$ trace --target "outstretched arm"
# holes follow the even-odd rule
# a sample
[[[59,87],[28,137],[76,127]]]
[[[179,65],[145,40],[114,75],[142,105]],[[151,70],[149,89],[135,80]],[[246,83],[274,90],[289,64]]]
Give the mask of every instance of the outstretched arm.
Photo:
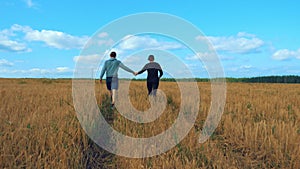
[[[135,72],[131,69],[126,66],[122,63],[121,62],[119,66],[126,71],[134,74]]]
[[[140,69],[140,71],[136,73],[136,75],[141,74],[147,70],[146,64],[142,69],[141,71]]]
[[[137,71],[137,75],[140,74],[141,74],[147,70],[145,69],[140,70],[138,73]]]

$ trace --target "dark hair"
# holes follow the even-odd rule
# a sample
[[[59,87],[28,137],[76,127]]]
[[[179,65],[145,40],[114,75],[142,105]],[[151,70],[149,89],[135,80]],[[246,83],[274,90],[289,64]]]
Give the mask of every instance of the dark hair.
[[[115,59],[116,55],[116,52],[111,52],[110,55],[110,57],[114,57]]]
[[[154,55],[149,55],[148,58],[149,61],[154,61]]]

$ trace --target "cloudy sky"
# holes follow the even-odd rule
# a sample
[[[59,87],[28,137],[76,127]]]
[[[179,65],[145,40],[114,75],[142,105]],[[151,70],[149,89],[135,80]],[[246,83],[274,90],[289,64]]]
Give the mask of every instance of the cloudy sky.
[[[181,18],[197,27],[212,45],[219,58],[224,70],[225,76],[230,77],[245,77],[275,75],[300,75],[300,14],[299,10],[300,2],[290,0],[284,1],[260,1],[256,0],[248,1],[184,1],[180,0],[166,1],[140,1],[136,0],[98,1],[60,1],[54,0],[50,1],[34,0],[0,0],[0,13],[2,17],[0,27],[0,77],[35,77],[52,78],[73,77],[76,63],[82,58],[81,54],[90,38],[98,37],[97,45],[106,46],[108,51],[112,49],[118,51],[119,57],[125,64],[133,69],[138,71],[146,62],[147,52],[137,52],[148,48],[160,50],[157,54],[157,59],[170,75],[183,75],[185,70],[174,66],[181,62],[182,66],[189,70],[197,77],[206,77],[205,66],[199,62],[199,58],[209,57],[209,54],[201,53],[194,54],[183,44],[173,39],[150,34],[144,35],[129,35],[120,43],[113,38],[113,33],[99,32],[104,26],[124,16],[145,12],[158,12],[170,14]],[[103,58],[103,53],[96,53],[85,59],[92,61]],[[94,70],[95,76],[99,75],[100,64],[99,69]],[[125,73],[119,75],[132,77]],[[194,40],[201,39],[195,35]]]

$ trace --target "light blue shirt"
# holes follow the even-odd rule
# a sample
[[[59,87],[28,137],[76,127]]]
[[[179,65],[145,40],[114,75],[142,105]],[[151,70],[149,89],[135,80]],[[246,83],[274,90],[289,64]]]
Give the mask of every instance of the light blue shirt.
[[[131,72],[129,73],[134,73],[134,71],[127,67],[120,61],[115,58],[110,58],[109,60],[105,61],[104,66],[102,69],[100,76],[100,80],[101,79],[103,78],[105,71],[106,73],[106,77],[118,77],[118,71],[119,67],[120,67],[126,71]]]

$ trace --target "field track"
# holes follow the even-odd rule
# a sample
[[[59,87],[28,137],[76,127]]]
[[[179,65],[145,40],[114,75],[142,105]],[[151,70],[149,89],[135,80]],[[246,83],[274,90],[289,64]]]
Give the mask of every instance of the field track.
[[[221,121],[211,138],[203,144],[199,144],[197,140],[210,106],[210,82],[199,82],[201,103],[197,121],[187,137],[183,140],[177,146],[163,154],[154,157],[141,159],[131,159],[110,154],[99,147],[86,135],[78,121],[73,105],[72,90],[72,81],[67,79],[52,80],[48,79],[0,79],[0,168],[133,168],[226,168],[300,168],[300,84],[238,83],[227,83],[227,96],[225,108]],[[112,115],[105,86],[95,82],[95,95],[100,109],[105,117],[116,130],[133,137],[147,137],[159,134],[171,126],[178,114],[180,102],[180,93],[175,82],[161,82],[159,88],[166,94],[168,103],[162,116],[153,122],[143,125],[132,122],[117,114]],[[130,83],[130,99],[134,107],[140,110],[147,110],[150,105],[147,99],[146,83],[142,81]]]

